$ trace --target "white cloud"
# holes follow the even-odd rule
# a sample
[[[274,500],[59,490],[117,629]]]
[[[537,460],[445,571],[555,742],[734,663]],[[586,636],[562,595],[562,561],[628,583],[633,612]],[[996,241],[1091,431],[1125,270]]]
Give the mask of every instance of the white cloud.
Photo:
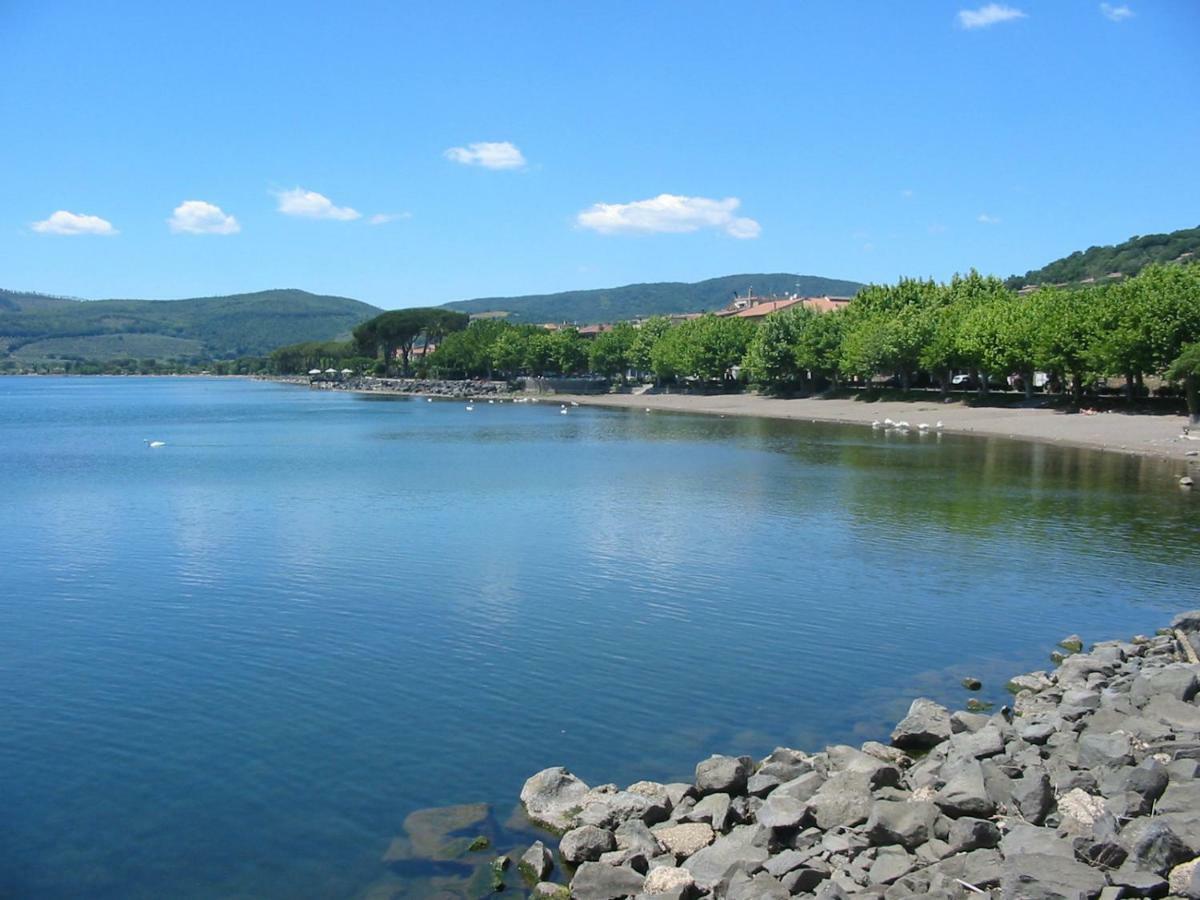
[[[465,165],[477,165],[494,170],[516,169],[526,166],[526,160],[519,148],[510,142],[476,142],[464,147],[452,147],[443,152],[444,158]]]
[[[1106,2],[1101,2],[1099,6],[1102,15],[1111,21],[1116,22],[1121,22],[1134,16],[1135,15],[1128,5],[1115,6]]]
[[[174,209],[172,216],[167,220],[170,230],[175,233],[202,234],[233,234],[240,231],[240,226],[234,216],[228,215],[218,206],[199,200],[189,200],[182,203]]]
[[[990,3],[975,10],[960,10],[957,15],[959,25],[965,29],[974,29],[981,28],[1026,17],[1026,13],[1018,9],[1000,3]]]
[[[999,224],[1001,220],[997,217],[982,212],[977,218],[977,222],[984,224]]]
[[[402,219],[408,219],[412,217],[411,211],[398,213],[378,213],[369,217],[368,222],[371,225],[380,225]]]
[[[94,215],[78,214],[63,210],[55,212],[46,219],[32,223],[31,227],[35,232],[59,235],[99,235],[110,236],[119,233],[109,221]]]
[[[338,207],[327,197],[319,193],[298,187],[291,190],[277,192],[278,211],[286,215],[309,218],[332,219],[342,221],[356,220],[362,215],[351,207]]]
[[[736,197],[721,200],[668,194],[664,193],[654,198],[623,204],[597,203],[577,215],[576,221],[579,226],[604,234],[689,233],[705,228],[716,228],[737,239],[753,239],[759,236],[762,226],[755,220],[734,215],[741,202]]]

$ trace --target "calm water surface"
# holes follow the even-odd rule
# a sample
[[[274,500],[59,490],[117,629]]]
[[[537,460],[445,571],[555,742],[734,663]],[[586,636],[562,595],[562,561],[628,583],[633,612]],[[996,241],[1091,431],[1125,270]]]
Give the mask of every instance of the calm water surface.
[[[1086,451],[946,436],[888,436],[850,427],[578,409],[562,417],[556,404],[498,405],[380,399],[241,380],[0,378],[0,703],[0,896],[66,898],[423,896],[432,893],[431,868],[380,861],[408,814],[423,807],[488,800],[494,811],[485,826],[499,844],[529,840],[509,817],[524,777],[547,765],[566,764],[591,783],[687,778],[700,757],[882,737],[917,692],[962,705],[961,676],[981,675],[994,701],[1006,676],[1045,665],[1048,649],[1070,631],[1098,640],[1157,629],[1177,609],[1197,606],[1200,505],[1152,462]],[[442,868],[440,887],[461,888],[460,870]]]

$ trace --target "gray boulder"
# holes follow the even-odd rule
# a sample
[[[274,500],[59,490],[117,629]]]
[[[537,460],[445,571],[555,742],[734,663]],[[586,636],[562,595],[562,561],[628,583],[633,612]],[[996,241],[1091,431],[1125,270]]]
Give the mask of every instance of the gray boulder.
[[[809,800],[820,788],[826,780],[824,776],[814,771],[799,776],[778,786],[772,793],[790,797],[801,802]]]
[[[1200,680],[1197,666],[1183,663],[1177,663],[1154,669],[1144,669],[1136,675],[1130,687],[1129,694],[1132,701],[1140,706],[1153,697],[1162,694],[1170,695],[1182,701],[1192,701],[1200,690]]]
[[[729,822],[731,799],[729,795],[724,793],[713,793],[704,797],[688,812],[679,818],[682,822],[708,822],[717,833],[725,831]]]
[[[976,761],[964,767],[934,796],[934,801],[945,813],[953,818],[962,816],[987,817],[995,813],[995,804],[989,795],[985,782],[982,766]]]
[[[573,821],[571,813],[581,807],[583,799],[589,790],[587,785],[563,767],[552,767],[541,771],[528,779],[523,786],[520,796],[530,819],[555,831],[562,832],[572,827]]]
[[[673,895],[682,896],[689,895],[694,885],[694,879],[688,871],[678,867],[664,866],[651,870],[646,876],[642,890],[645,895],[660,897]]]
[[[1035,825],[1040,825],[1053,806],[1054,802],[1053,790],[1048,773],[1041,769],[1027,769],[1022,777],[1013,780],[1011,796],[1018,810],[1027,821]]]
[[[1097,897],[1106,885],[1105,877],[1100,872],[1076,860],[1058,855],[1031,853],[1004,858],[1001,872],[1001,887],[1004,900],[1085,900]]]
[[[936,806],[932,802],[910,801],[877,801],[872,805],[866,825],[867,837],[873,845],[898,845],[911,850],[928,841],[933,835],[935,822],[939,814]]]
[[[777,791],[769,796],[759,809],[757,815],[757,820],[761,825],[771,828],[791,828],[799,826],[808,814],[808,808],[807,804],[786,794],[782,794]]]
[[[632,869],[595,862],[584,862],[577,870],[571,882],[571,897],[575,900],[616,900],[641,893],[646,878]]]
[[[970,759],[985,758],[994,756],[1003,752],[1005,747],[1003,737],[999,729],[992,723],[974,732],[958,734],[951,737],[949,742],[950,754]]]
[[[1100,733],[1086,733],[1079,739],[1078,746],[1079,763],[1087,768],[1120,767],[1128,765],[1132,760],[1132,750],[1129,737],[1121,733],[1106,734]]]
[[[648,859],[664,853],[664,848],[646,825],[638,819],[622,823],[614,832],[617,850],[633,850],[643,853]]]
[[[670,807],[666,797],[652,798],[645,795],[628,791],[606,792],[591,791],[585,797],[580,810],[575,818],[576,824],[589,824],[604,828],[614,828],[625,820],[638,819],[651,826],[667,819]]]
[[[730,879],[724,895],[727,900],[790,900],[790,893],[780,882],[766,872],[760,872],[752,876],[743,871],[737,871]]]
[[[914,864],[914,858],[901,846],[887,846],[879,848],[868,872],[869,883],[876,885],[889,884],[912,871]]]
[[[943,706],[927,698],[917,698],[910,706],[908,713],[891,734],[891,741],[893,745],[905,750],[927,750],[949,738],[952,733],[950,712]]]
[[[684,862],[683,867],[691,873],[701,888],[711,889],[721,882],[737,866],[751,874],[763,865],[769,856],[767,845],[769,831],[756,825],[735,826],[728,835],[720,837],[712,844],[699,850]]]
[[[996,847],[1001,841],[1001,832],[997,825],[989,820],[962,816],[951,824],[948,841],[954,852],[963,852]]]
[[[667,851],[679,858],[690,857],[713,842],[716,836],[712,826],[706,823],[686,823],[684,824],[666,824],[655,827],[651,832]]]
[[[553,865],[552,855],[541,841],[537,841],[520,857],[519,868],[532,876],[534,881],[542,881],[550,871]]]
[[[753,768],[753,761],[748,757],[734,757],[715,755],[697,764],[695,772],[695,784],[697,792],[702,796],[714,793],[726,793],[732,795],[745,793],[749,776]]]
[[[786,782],[813,770],[813,766],[811,758],[808,754],[788,748],[778,747],[768,756],[763,759],[756,774],[777,777],[780,782]]]
[[[565,833],[560,841],[559,852],[564,861],[571,864],[598,860],[602,854],[616,849],[615,835],[611,831],[592,825],[583,825]]]
[[[1159,694],[1151,698],[1144,708],[1144,717],[1164,723],[1177,732],[1200,733],[1200,707],[1165,694]]]
[[[807,803],[818,827],[827,830],[836,826],[852,826],[864,822],[868,818],[872,804],[871,789],[868,774],[842,771],[826,781]]]
[[[1129,824],[1121,835],[1129,854],[1130,859],[1138,868],[1164,875],[1177,865],[1191,859],[1194,854],[1174,830],[1168,821],[1156,817],[1139,819]]]

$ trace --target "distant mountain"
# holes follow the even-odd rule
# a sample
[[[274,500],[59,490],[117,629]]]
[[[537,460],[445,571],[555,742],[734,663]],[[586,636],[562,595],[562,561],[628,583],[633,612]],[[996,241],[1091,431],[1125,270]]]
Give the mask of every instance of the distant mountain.
[[[852,296],[863,286],[859,282],[782,273],[733,275],[692,283],[665,282],[635,284],[612,288],[512,297],[493,297],[449,302],[444,307],[474,314],[503,312],[511,322],[567,322],[582,324],[617,321],[652,315],[713,311],[725,307],[736,293],[744,295],[752,289],[757,296],[786,294]]]
[[[1033,284],[1079,283],[1089,279],[1100,281],[1115,273],[1132,276],[1151,263],[1164,263],[1200,258],[1200,227],[1161,234],[1135,236],[1120,244],[1090,247],[1087,251],[1078,251],[1022,276],[1014,275],[1007,280],[1008,287],[1016,289]]]
[[[225,296],[165,301],[141,300],[80,300],[0,289],[0,361],[7,357],[22,363],[71,358],[106,361],[123,357],[169,359],[225,359],[266,354],[282,345],[305,341],[328,340],[347,335],[355,325],[382,312],[377,308],[354,299],[310,294],[302,290],[287,289]]]

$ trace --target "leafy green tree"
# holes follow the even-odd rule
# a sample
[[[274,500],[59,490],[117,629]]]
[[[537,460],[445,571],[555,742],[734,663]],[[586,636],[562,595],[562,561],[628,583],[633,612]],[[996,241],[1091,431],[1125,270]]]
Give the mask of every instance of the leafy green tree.
[[[621,322],[613,326],[612,330],[603,332],[597,335],[588,348],[589,367],[592,372],[610,378],[619,376],[623,378],[625,372],[630,366],[630,354],[637,332],[630,323]]]
[[[857,294],[846,311],[845,333],[842,345],[841,364],[845,371],[867,378],[885,372],[895,372],[906,390],[910,385],[912,376],[919,366],[921,349],[929,342],[932,323],[927,309],[941,299],[935,282],[912,279],[903,279],[894,286],[872,285]]]
[[[794,343],[794,355],[798,367],[807,371],[817,378],[827,379],[836,390],[841,374],[842,345],[845,337],[846,315],[845,310],[834,310],[826,312],[813,312],[806,310],[811,314],[800,318],[801,327]]]
[[[575,328],[563,328],[552,333],[550,342],[552,363],[557,372],[565,376],[581,374],[586,370],[588,361],[588,353],[583,340]]]
[[[502,373],[510,380],[517,376],[524,364],[530,337],[524,330],[516,328],[508,328],[496,336],[490,347],[490,355],[493,368]]]
[[[1191,424],[1200,424],[1200,400],[1198,396],[1200,385],[1200,342],[1185,345],[1179,354],[1167,368],[1165,373],[1167,378],[1183,382],[1189,418]]]
[[[1077,404],[1082,401],[1083,386],[1091,371],[1092,347],[1096,339],[1096,289],[1066,290],[1054,287],[1043,287],[1030,296],[1036,327],[1034,339],[1034,353],[1037,364],[1040,368],[1069,380],[1072,397]]]
[[[743,363],[752,382],[768,387],[787,389],[797,385],[803,380],[806,368],[797,362],[797,347],[800,334],[805,326],[805,320],[813,315],[812,311],[801,306],[796,306],[767,315],[759,325],[750,341]]]
[[[422,336],[428,344],[468,327],[469,315],[450,310],[435,308],[409,308],[386,312],[357,326],[353,333],[356,342],[363,353],[372,356],[381,354],[387,365],[399,354],[402,374],[409,374],[413,348]]]
[[[649,372],[654,371],[652,356],[653,347],[672,327],[669,318],[658,316],[645,320],[637,329],[629,351],[629,362],[632,368],[640,372]]]

